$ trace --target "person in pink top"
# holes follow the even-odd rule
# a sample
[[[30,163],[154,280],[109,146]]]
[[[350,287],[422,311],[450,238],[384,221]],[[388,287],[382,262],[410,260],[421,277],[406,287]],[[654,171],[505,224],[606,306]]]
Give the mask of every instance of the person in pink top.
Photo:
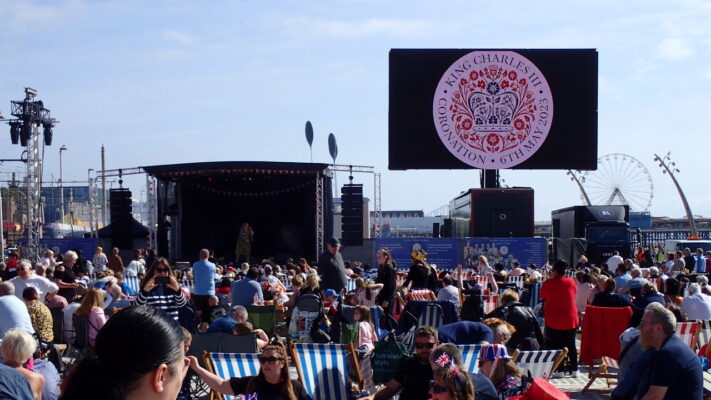
[[[354,319],[359,322],[359,333],[358,350],[359,350],[366,354],[374,349],[374,342],[377,342],[377,338],[372,321],[370,308],[360,305],[356,307],[354,314]]]
[[[75,312],[75,314],[80,316],[84,315],[88,316],[88,341],[90,346],[94,347],[97,334],[106,322],[106,317],[103,308],[104,293],[100,289],[92,288],[86,292],[82,299],[80,306]]]
[[[565,278],[565,272],[568,267],[567,261],[559,260],[553,264],[550,274],[550,279],[545,280],[540,290],[540,298],[544,303],[545,337],[545,349],[561,349],[566,346],[569,350],[568,357],[569,361],[568,370],[572,377],[577,377],[577,351],[575,343],[575,333],[579,322],[576,304],[576,285],[573,279]],[[562,363],[554,377],[563,377],[564,373]]]

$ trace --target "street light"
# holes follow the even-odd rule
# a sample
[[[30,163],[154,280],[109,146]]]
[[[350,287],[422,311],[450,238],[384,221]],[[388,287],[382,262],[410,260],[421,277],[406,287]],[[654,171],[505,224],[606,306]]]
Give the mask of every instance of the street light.
[[[60,188],[60,208],[61,222],[63,225],[65,218],[64,200],[63,181],[63,173],[62,156],[62,152],[69,149],[64,145],[62,145],[59,150],[60,166],[60,176],[59,180]]]

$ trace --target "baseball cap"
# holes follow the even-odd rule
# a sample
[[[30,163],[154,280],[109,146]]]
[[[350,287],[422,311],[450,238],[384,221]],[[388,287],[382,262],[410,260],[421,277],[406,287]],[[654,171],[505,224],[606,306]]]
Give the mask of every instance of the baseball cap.
[[[339,238],[331,237],[326,240],[326,244],[336,247],[340,247],[340,241],[337,239]]]
[[[325,295],[328,296],[333,296],[338,297],[340,296],[338,292],[337,292],[333,289],[328,289],[325,291]]]

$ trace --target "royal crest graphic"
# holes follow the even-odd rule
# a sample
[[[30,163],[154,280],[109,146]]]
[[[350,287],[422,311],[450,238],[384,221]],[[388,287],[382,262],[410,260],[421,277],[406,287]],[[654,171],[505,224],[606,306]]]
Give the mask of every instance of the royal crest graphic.
[[[515,51],[473,51],[460,58],[445,71],[437,87],[433,101],[433,115],[435,127],[442,142],[455,157],[467,164],[480,169],[501,169],[510,168],[523,162],[535,153],[545,141],[553,120],[553,99],[550,88],[543,74],[533,63]]]

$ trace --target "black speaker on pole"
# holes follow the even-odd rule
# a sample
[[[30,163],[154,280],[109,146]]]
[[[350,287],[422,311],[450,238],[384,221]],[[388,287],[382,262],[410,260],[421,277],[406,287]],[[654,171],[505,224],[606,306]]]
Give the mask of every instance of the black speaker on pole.
[[[361,246],[363,243],[363,184],[346,184],[341,189],[341,205],[342,227],[342,244],[348,246]]]
[[[440,223],[434,222],[436,223],[433,223],[432,237],[435,238],[439,238],[440,236]]]
[[[112,247],[116,247],[120,249],[132,249],[133,245],[132,236],[132,195],[130,190],[122,188],[120,189],[110,189],[109,193],[110,197],[111,237]]]
[[[534,233],[534,191],[530,188],[514,188],[510,189],[471,189],[471,237],[532,237]]]

